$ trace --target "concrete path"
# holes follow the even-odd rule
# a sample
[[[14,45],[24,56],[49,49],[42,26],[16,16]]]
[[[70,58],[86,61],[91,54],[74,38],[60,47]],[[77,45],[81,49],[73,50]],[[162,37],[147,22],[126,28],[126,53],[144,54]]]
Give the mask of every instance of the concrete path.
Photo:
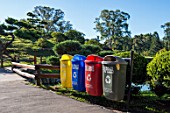
[[[25,81],[25,79],[16,74],[14,74],[8,70],[5,70],[0,68],[0,113],[113,113],[113,111],[107,109],[100,106],[90,104],[77,101],[67,97],[55,94],[54,92],[31,86],[26,84],[29,83]]]

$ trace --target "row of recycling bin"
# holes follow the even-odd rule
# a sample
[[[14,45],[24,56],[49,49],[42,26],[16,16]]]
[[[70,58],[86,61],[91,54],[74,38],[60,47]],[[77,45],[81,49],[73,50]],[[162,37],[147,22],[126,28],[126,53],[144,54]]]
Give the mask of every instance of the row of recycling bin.
[[[119,57],[108,55],[103,58],[99,56],[95,55],[89,55],[86,57],[78,54],[73,56],[67,54],[63,54],[60,60],[60,75],[61,83],[62,87],[67,88],[73,88],[74,90],[81,91],[85,91],[90,95],[95,96],[99,96],[103,95],[107,98],[116,101],[121,100],[124,98],[126,79],[126,74],[127,62],[123,59]]]

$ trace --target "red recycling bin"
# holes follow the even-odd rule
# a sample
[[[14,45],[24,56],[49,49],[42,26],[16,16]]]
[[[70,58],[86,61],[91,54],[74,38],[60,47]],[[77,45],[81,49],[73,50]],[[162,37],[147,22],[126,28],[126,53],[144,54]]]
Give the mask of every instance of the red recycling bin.
[[[101,61],[103,61],[103,58],[99,56],[95,55],[88,55],[85,61],[85,81],[86,91],[89,95],[96,96],[101,96],[103,94],[102,85],[102,66]]]

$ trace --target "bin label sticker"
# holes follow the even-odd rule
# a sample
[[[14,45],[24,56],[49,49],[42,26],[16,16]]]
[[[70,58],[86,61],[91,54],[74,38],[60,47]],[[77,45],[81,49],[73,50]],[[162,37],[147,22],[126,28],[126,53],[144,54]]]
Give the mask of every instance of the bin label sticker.
[[[90,71],[94,72],[94,66],[85,66],[85,71]]]
[[[90,83],[91,79],[91,74],[88,74],[87,77],[87,81],[89,81]]]
[[[110,93],[114,93],[113,92],[111,88],[106,88],[105,86],[104,91],[105,92]]]
[[[73,68],[71,69],[79,70],[79,65],[73,64]]]
[[[94,87],[90,84],[86,84],[86,88],[94,89],[92,88]]]
[[[76,72],[73,72],[73,78],[76,78],[77,77]]]
[[[106,71],[104,74],[104,78],[103,83],[104,81],[104,87],[103,88],[104,92],[111,93],[113,92],[112,89],[113,82],[112,84],[113,80],[112,81],[113,77],[112,79],[113,75],[112,73],[114,72],[109,69],[110,71],[111,72],[107,71],[109,72]]]
[[[108,84],[112,83],[111,82],[111,77],[108,75],[106,75],[105,82]]]
[[[66,71],[64,70],[62,70],[62,75],[63,75],[61,79],[63,80],[61,81],[66,81]]]
[[[66,68],[66,64],[62,64],[62,68]]]
[[[113,74],[114,72],[113,67],[110,67],[106,66],[104,70],[105,73]]]
[[[74,85],[78,85],[78,83],[74,81],[71,83]]]

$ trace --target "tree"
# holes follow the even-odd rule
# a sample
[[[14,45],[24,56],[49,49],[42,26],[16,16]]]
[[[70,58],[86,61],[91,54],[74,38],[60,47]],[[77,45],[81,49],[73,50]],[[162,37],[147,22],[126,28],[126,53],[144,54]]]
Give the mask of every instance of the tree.
[[[35,20],[40,20],[42,25],[43,27],[44,25],[44,31],[48,33],[54,31],[61,32],[63,33],[73,28],[72,27],[72,26],[69,21],[65,21],[64,18],[64,12],[60,9],[56,9],[44,6],[37,6],[35,7],[33,12],[29,12],[26,14],[32,18],[28,20],[32,21],[34,24]]]
[[[53,39],[53,41],[57,42],[56,43],[64,41],[68,39],[63,33],[59,32],[52,32],[51,35]]]
[[[162,44],[160,40],[159,35],[156,31],[155,33],[154,31],[153,36],[151,40],[151,46],[150,44],[149,54],[151,55],[155,55],[161,48],[162,50]]]
[[[106,39],[110,41],[108,42],[112,42],[109,45],[111,47],[113,42],[116,41],[113,39],[122,37],[126,36],[130,36],[130,31],[128,31],[128,25],[127,21],[130,17],[130,15],[129,14],[122,11],[118,10],[115,11],[111,10],[110,11],[105,9],[106,10],[102,10],[100,15],[97,19],[96,17],[94,24],[95,22],[96,26],[94,29],[98,32],[100,32],[101,36],[101,39]]]
[[[103,45],[98,41],[95,39],[91,39],[87,41],[84,43],[88,45],[89,44],[93,45],[97,45],[101,47],[101,49]]]
[[[164,47],[168,50],[170,50],[170,22],[168,22],[163,25],[160,26],[164,29],[165,36],[163,38]]]
[[[152,33],[154,34],[150,33],[137,35],[134,36],[133,41],[133,48],[137,53],[147,55],[153,55],[151,56],[155,55],[155,53],[161,49],[162,49],[162,44],[159,38],[159,34],[156,32]]]
[[[41,31],[38,27],[38,25],[34,25],[32,24],[28,21],[24,19],[18,20],[8,17],[10,18],[6,19],[6,24],[7,22],[9,26],[15,27],[15,29],[13,33],[14,33],[14,35],[20,38],[27,39],[31,39],[33,41],[41,37],[43,33]]]
[[[133,50],[135,50],[135,52],[139,53],[143,53],[141,52],[143,51],[145,46],[144,47],[145,43],[145,40],[143,34],[139,34],[141,35],[135,35],[133,39]]]
[[[17,28],[15,25],[15,24],[17,21],[17,20],[12,18],[9,18],[5,19],[6,24],[0,24],[0,57],[2,60],[2,56],[5,55],[11,58],[12,58],[9,54],[7,50],[7,46],[8,47],[11,45],[15,38],[15,35],[13,33]]]
[[[53,47],[53,52],[54,50],[55,54],[61,56],[63,54],[72,54],[70,55],[78,54],[82,48],[80,43],[78,41],[72,40],[68,40],[61,42],[57,44]]]
[[[65,31],[65,36],[67,36],[69,40],[76,40],[80,42],[82,44],[84,44],[85,40],[84,35],[85,37],[85,34],[79,31],[75,30],[70,30],[66,32]]]

